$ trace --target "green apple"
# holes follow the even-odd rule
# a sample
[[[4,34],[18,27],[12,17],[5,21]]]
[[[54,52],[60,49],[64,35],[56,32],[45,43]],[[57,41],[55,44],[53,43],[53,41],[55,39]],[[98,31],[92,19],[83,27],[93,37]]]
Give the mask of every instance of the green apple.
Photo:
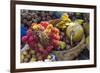
[[[83,32],[83,28],[80,24],[73,22],[67,27],[66,32],[66,34],[71,41],[72,40],[74,42],[80,41],[82,39],[84,31]],[[71,38],[72,38],[73,39],[71,39]]]

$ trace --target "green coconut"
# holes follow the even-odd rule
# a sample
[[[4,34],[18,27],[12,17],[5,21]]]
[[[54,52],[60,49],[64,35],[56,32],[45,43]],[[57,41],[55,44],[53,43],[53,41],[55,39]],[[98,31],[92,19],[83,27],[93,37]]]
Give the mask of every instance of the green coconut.
[[[70,40],[74,41],[72,42],[77,42],[81,40],[83,36],[84,30],[83,32],[83,28],[80,24],[74,23],[73,22],[67,27],[66,32],[66,34]]]

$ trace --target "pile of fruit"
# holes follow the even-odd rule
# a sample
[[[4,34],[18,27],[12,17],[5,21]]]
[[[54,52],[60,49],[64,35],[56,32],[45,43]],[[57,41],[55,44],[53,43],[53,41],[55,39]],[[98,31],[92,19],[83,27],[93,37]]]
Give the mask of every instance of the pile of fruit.
[[[81,19],[83,18],[79,19],[81,18],[75,19],[71,18],[71,14],[69,13],[62,12],[60,13],[58,18],[55,19],[52,15],[54,14],[51,14],[52,18],[51,16],[50,19],[46,20],[43,20],[42,21],[41,17],[36,17],[40,19],[38,22],[36,22],[31,19],[35,19],[34,17],[32,18],[32,14],[31,14],[32,12],[31,11],[29,16],[26,15],[25,17],[25,14],[26,13],[22,12],[22,17],[21,22],[22,20],[21,31],[21,63],[26,62],[43,61],[58,61],[58,59],[56,59],[60,56],[56,56],[55,53],[52,52],[56,51],[60,51],[60,52],[68,50],[78,45],[81,40],[82,40],[83,36],[87,37],[86,38],[85,42],[86,46],[85,48],[88,48],[89,51],[89,21],[86,21],[86,19]],[[42,13],[44,17],[46,16],[47,18],[46,14],[51,12],[45,12],[47,13],[40,11],[42,12],[40,12],[36,14]],[[30,22],[31,23],[27,26],[26,26],[28,22],[24,20],[26,19],[25,18],[26,17],[27,17]],[[86,18],[89,19],[89,18],[90,17]],[[28,11],[27,13],[29,14]],[[78,13],[77,16],[79,15]],[[49,14],[48,15],[49,17]]]
[[[53,11],[55,12],[49,11],[36,11],[32,10],[34,11],[30,10],[21,10],[21,24],[23,24],[27,27],[29,28],[30,27],[32,23],[40,23],[42,21],[48,21],[53,19],[57,19],[61,17],[62,12]]]

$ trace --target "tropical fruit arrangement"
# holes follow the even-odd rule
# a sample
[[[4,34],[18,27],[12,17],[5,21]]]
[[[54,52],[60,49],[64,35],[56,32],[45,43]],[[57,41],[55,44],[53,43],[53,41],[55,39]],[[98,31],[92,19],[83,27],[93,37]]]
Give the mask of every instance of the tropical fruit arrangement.
[[[89,59],[89,14],[87,13],[68,12],[64,12],[50,11],[43,11],[21,10],[21,50],[20,59],[21,63],[35,62],[40,61],[46,62],[51,61],[49,62],[56,61],[65,61],[70,60]]]

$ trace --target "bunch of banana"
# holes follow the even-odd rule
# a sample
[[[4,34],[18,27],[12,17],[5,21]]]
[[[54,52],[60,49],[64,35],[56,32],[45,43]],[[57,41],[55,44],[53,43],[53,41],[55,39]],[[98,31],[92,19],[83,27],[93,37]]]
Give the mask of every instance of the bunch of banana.
[[[68,15],[69,14],[65,13],[61,16],[60,20],[61,20],[57,25],[57,27],[61,29],[65,29],[69,24],[67,24],[71,22],[71,20]]]

